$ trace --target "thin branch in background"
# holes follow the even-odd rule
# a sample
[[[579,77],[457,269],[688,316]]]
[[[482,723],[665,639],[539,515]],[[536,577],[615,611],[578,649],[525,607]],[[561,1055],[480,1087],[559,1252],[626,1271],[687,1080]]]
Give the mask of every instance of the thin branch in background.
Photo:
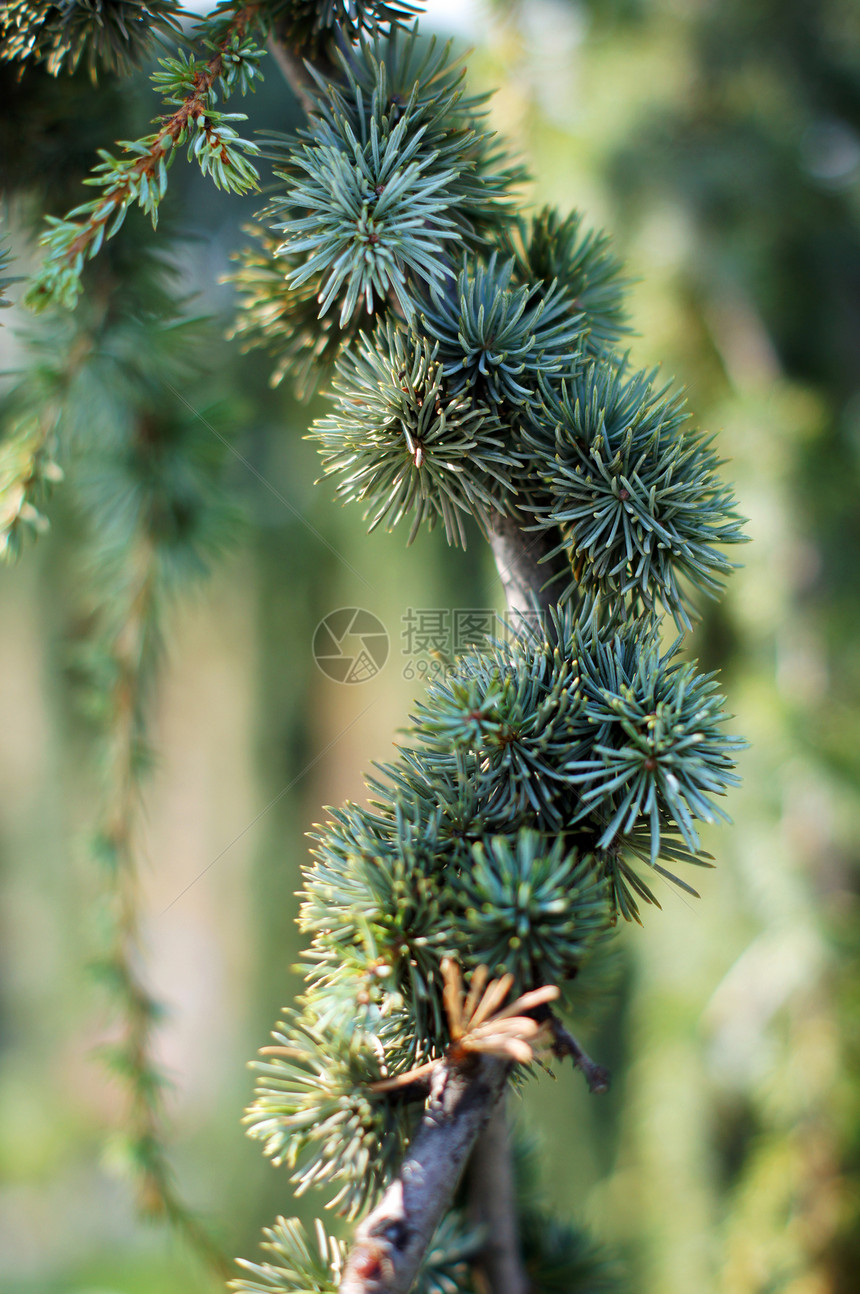
[[[140,904],[136,841],[140,814],[141,778],[146,766],[146,716],[160,651],[159,612],[159,555],[145,533],[129,551],[118,585],[105,593],[102,614],[109,626],[101,644],[112,680],[105,696],[104,745],[103,759],[107,780],[104,810],[93,850],[101,866],[113,923],[112,945],[97,967],[120,1014],[120,1042],[102,1049],[106,1061],[127,1092],[128,1110],[125,1120],[128,1160],[142,1213],[167,1220],[222,1280],[230,1274],[229,1260],[177,1190],[165,1147],[164,1092],[168,1082],[153,1058],[154,1033],[163,1010],[148,989],[140,969],[141,953]]]
[[[178,148],[187,142],[189,154],[218,187],[241,194],[258,188],[259,175],[249,159],[260,151],[256,143],[240,138],[232,123],[244,115],[223,113],[215,107],[218,91],[224,98],[238,87],[243,94],[259,74],[259,61],[266,51],[252,39],[262,31],[260,6],[253,4],[202,19],[192,31],[192,40],[215,47],[208,59],[181,52],[175,57],[160,60],[160,69],[151,78],[172,110],[158,118],[156,131],[137,140],[117,141],[123,152],[118,157],[103,149],[87,183],[102,190],[98,197],[73,209],[62,219],[49,216],[40,242],[46,253],[44,264],[31,282],[25,301],[36,310],[52,305],[74,306],[81,291],[81,272],[86,261],[96,256],[105,241],[118,234],[130,205],[136,202],[156,226],[160,204],[166,194],[169,167]]]
[[[486,1125],[477,1138],[468,1169],[468,1198],[469,1218],[483,1239],[475,1265],[480,1289],[488,1294],[527,1294],[530,1285],[524,1268],[520,1239],[510,1129],[504,1096],[494,1108]]]

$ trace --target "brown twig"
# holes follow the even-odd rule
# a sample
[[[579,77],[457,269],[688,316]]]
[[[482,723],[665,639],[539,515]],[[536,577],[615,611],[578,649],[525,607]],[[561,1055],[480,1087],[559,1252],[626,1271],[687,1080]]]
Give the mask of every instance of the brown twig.
[[[460,1064],[443,1061],[434,1072],[428,1104],[396,1178],[385,1192],[379,1204],[358,1227],[341,1280],[340,1294],[408,1294],[435,1232],[450,1204],[476,1139],[503,1092],[511,1066],[507,1062],[488,1056],[475,1056]]]
[[[552,1051],[559,1059],[570,1056],[574,1065],[583,1072],[590,1092],[594,1094],[602,1094],[609,1090],[611,1083],[611,1076],[608,1070],[591,1059],[575,1038],[562,1024],[557,1018],[550,1013],[549,1020],[554,1040]]]
[[[474,1144],[498,1102],[514,1062],[529,1063],[534,1057],[533,1043],[544,1035],[544,1026],[526,1013],[544,1006],[559,995],[555,986],[543,986],[503,1006],[514,980],[510,974],[488,982],[487,967],[477,967],[466,993],[457,963],[447,959],[441,964],[445,981],[444,1000],[452,1041],[444,1057],[394,1079],[385,1079],[370,1085],[374,1091],[392,1091],[430,1076],[430,1094],[424,1114],[398,1174],[375,1209],[359,1226],[342,1277],[339,1294],[406,1294],[415,1279],[433,1235],[450,1204]],[[522,1272],[515,1243],[504,1246],[505,1271]],[[517,1283],[492,1284],[493,1294],[524,1294],[526,1284],[517,1275]],[[506,1201],[503,1213],[515,1227],[515,1219]],[[493,1205],[488,1222],[501,1217],[501,1210]]]

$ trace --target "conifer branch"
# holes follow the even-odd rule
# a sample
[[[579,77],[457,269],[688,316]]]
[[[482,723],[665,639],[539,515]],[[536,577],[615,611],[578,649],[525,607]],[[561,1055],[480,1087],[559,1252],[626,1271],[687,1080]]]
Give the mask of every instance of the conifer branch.
[[[404,1294],[411,1288],[438,1227],[449,1207],[472,1149],[501,1098],[513,1065],[530,1063],[542,1029],[531,1016],[559,995],[552,985],[531,991],[502,1007],[515,979],[512,974],[487,983],[487,967],[478,966],[464,995],[458,964],[447,959],[442,965],[445,1005],[452,1040],[445,1057],[432,1067],[429,1098],[417,1130],[396,1175],[379,1203],[359,1225],[344,1267],[339,1294]],[[500,1265],[495,1272],[509,1280],[518,1260],[509,1246]],[[521,1294],[525,1284],[518,1277],[515,1289],[507,1284],[491,1286],[495,1294]],[[511,1191],[498,1212],[507,1217],[513,1202]]]
[[[31,366],[9,395],[8,431],[0,446],[0,542],[7,557],[16,554],[29,513],[64,469],[71,504],[85,537],[79,610],[83,631],[75,643],[74,670],[87,711],[96,722],[104,798],[91,849],[100,869],[107,930],[95,968],[106,991],[119,1036],[102,1054],[126,1095],[125,1158],[142,1211],[168,1221],[222,1278],[227,1272],[227,1260],[181,1196],[171,1174],[165,1143],[164,1093],[168,1082],[153,1058],[154,1035],[163,1010],[147,987],[142,962],[138,865],[141,792],[149,761],[147,741],[148,714],[161,654],[161,625],[168,593],[203,569],[205,558],[221,541],[231,518],[216,484],[221,462],[207,433],[164,407],[162,381],[186,384],[200,372],[201,325],[182,318],[175,305],[175,287],[145,244],[136,249],[134,271],[119,282],[109,273],[100,274],[99,289],[75,315],[46,320],[30,335]]]
[[[244,95],[259,74],[259,62],[265,51],[254,42],[254,35],[262,30],[261,5],[253,4],[236,8],[228,6],[197,25],[194,36],[213,49],[207,60],[180,53],[175,57],[160,60],[160,70],[151,77],[173,110],[158,119],[156,131],[136,141],[118,141],[124,152],[118,157],[100,148],[101,161],[85,183],[103,190],[100,196],[71,210],[63,219],[46,216],[48,227],[40,240],[47,253],[46,261],[26,292],[26,303],[36,310],[53,303],[73,307],[81,291],[80,278],[83,267],[122,226],[129,206],[137,202],[156,227],[160,203],[166,194],[168,171],[178,148],[188,142],[188,154],[219,187],[241,194],[258,187],[258,173],[248,158],[260,152],[256,143],[240,138],[231,122],[245,119],[243,114],[226,114],[214,108],[218,92],[225,97],[238,88]]]
[[[365,1214],[348,1255],[319,1228],[317,1258],[297,1223],[279,1220],[264,1242],[275,1263],[251,1264],[236,1290],[360,1294],[434,1294],[462,1286],[464,1263],[481,1264],[493,1294],[523,1294],[506,1133],[485,1130],[512,1075],[524,1077],[539,1044],[571,1057],[598,1091],[606,1077],[545,1007],[577,974],[619,918],[639,921],[638,901],[657,903],[643,876],[651,872],[695,894],[664,862],[705,866],[696,824],[724,816],[716,802],[737,779],[716,682],[661,644],[661,614],[689,628],[696,593],[716,594],[731,565],[721,548],[744,537],[709,438],[687,428],[681,398],[630,369],[615,350],[626,329],[620,264],[575,213],[520,218],[511,192],[524,175],[486,126],[485,97],[466,94],[460,60],[396,24],[412,7],[380,0],[277,0],[271,5],[223,3],[193,31],[210,53],[164,60],[155,78],[172,110],[118,159],[107,153],[89,182],[103,191],[44,235],[49,258],[29,300],[76,302],[82,267],[117,230],[135,201],[156,221],[169,167],[182,143],[219,185],[240,193],[256,186],[255,146],[238,138],[215,96],[252,87],[266,37],[309,114],[297,137],[270,141],[279,186],[262,214],[262,250],[245,257],[239,276],[248,312],[237,330],[248,344],[265,344],[306,389],[336,373],[333,405],[314,430],[339,495],[364,505],[370,525],[443,526],[450,543],[465,543],[471,518],[490,540],[515,635],[462,652],[417,704],[398,756],[370,779],[371,804],[344,806],[317,832],[301,905],[307,991],[263,1050],[248,1127],[275,1163],[286,1163],[299,1192],[320,1187],[348,1220]],[[213,515],[210,475],[187,432],[158,405],[174,362],[175,318],[152,311],[116,354],[132,354],[117,437],[82,437],[99,483],[81,491],[103,543],[99,611],[111,779],[100,848],[108,869],[117,930],[106,968],[125,1011],[126,1035],[118,1054],[131,1093],[132,1129],[145,1196],[201,1246],[205,1239],[174,1193],[161,1146],[160,1078],[149,1057],[156,1008],[135,968],[138,933],[133,834],[160,608],[179,561],[197,569]],[[22,452],[7,473],[8,534],[18,536],[51,472],[40,465],[53,436],[51,417],[8,442]],[[484,1135],[475,1170],[492,1236],[483,1249],[448,1209],[478,1137]],[[522,1214],[522,1241],[534,1250],[539,1225]],[[410,1142],[410,1110],[427,1101]],[[472,974],[464,995],[459,966]]]
[[[129,1106],[125,1120],[128,1160],[135,1182],[139,1207],[145,1215],[164,1218],[223,1279],[229,1274],[229,1262],[198,1218],[190,1211],[177,1190],[166,1156],[163,1101],[166,1079],[153,1062],[153,1034],[163,1009],[147,988],[140,970],[141,940],[136,841],[142,766],[145,762],[145,717],[148,696],[159,651],[159,553],[145,533],[130,552],[119,595],[124,595],[125,609],[117,616],[115,603],[110,610],[111,630],[104,649],[113,681],[105,700],[107,705],[104,760],[108,778],[102,822],[94,843],[94,853],[102,866],[109,905],[113,913],[113,947],[97,967],[120,1011],[122,1035],[118,1043],[102,1049],[106,1060],[126,1089]]]

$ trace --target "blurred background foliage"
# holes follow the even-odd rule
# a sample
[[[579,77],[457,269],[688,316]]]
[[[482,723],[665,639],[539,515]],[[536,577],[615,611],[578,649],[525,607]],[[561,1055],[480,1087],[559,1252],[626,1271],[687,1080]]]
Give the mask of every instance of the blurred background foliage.
[[[690,0],[500,0],[491,8],[431,5],[429,23],[474,47],[469,72],[475,88],[496,88],[492,121],[517,144],[535,176],[533,199],[576,208],[611,232],[634,278],[632,355],[686,382],[695,420],[717,433],[754,539],[724,601],[697,628],[694,651],[705,666],[719,669],[740,729],[751,738],[731,829],[714,830],[706,843],[719,862],[695,902],[667,889],[636,939],[621,931],[614,999],[585,1029],[591,1053],[615,1073],[611,1094],[590,1098],[570,1075],[526,1089],[522,1121],[542,1135],[557,1208],[589,1224],[622,1255],[637,1294],[855,1294],[860,1263],[860,849],[860,582],[860,12],[853,0]],[[362,795],[362,770],[387,754],[421,682],[401,640],[408,609],[500,606],[501,592],[477,534],[464,555],[439,537],[364,536],[359,516],[334,506],[303,433],[314,411],[270,383],[267,358],[222,340],[236,303],[223,279],[256,201],[223,196],[177,165],[165,209],[173,232],[159,239],[192,313],[212,318],[194,331],[187,365],[167,344],[134,408],[164,435],[209,437],[199,491],[223,487],[240,514],[207,583],[158,611],[166,651],[151,686],[140,876],[144,978],[166,1010],[155,1033],[158,1062],[173,1080],[166,1097],[171,1162],[181,1189],[230,1254],[254,1255],[260,1226],[293,1207],[285,1180],[242,1135],[238,1118],[252,1091],[245,1065],[296,988],[295,892],[308,829],[326,805]],[[218,1284],[175,1237],[140,1222],[122,1173],[124,1092],[97,1059],[114,1038],[109,996],[89,971],[105,950],[104,898],[88,844],[104,801],[98,760],[100,717],[86,702],[93,661],[81,654],[124,591],[84,565],[93,526],[109,526],[97,482],[78,481],[47,505],[52,530],[0,576],[0,1286],[2,1294],[209,1291]],[[97,147],[136,133],[151,114],[145,81],[15,75],[0,64],[0,177],[19,275],[33,267],[37,213],[68,208]],[[369,683],[339,687],[316,670],[309,645],[319,619],[342,605],[363,605],[383,619],[393,640],[388,665]],[[115,283],[136,281],[147,309],[152,233],[131,219],[90,278],[90,303],[73,325],[95,348],[112,346],[139,304],[116,305]],[[15,308],[3,314],[2,369],[33,363],[43,389],[60,390],[69,327]],[[290,129],[299,115],[274,68],[246,108],[253,129]],[[82,438],[111,421],[82,391],[75,408]],[[3,421],[20,416],[28,388],[5,396]],[[206,553],[205,533],[185,545],[192,567]]]

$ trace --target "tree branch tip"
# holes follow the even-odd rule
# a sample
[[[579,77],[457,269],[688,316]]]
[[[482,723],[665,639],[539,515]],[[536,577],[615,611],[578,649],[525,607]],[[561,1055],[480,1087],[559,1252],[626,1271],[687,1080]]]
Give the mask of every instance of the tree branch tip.
[[[609,1092],[611,1085],[611,1073],[607,1068],[593,1061],[576,1039],[557,1017],[550,1013],[549,1020],[554,1039],[552,1051],[560,1059],[570,1057],[575,1068],[580,1069],[584,1076],[590,1093],[597,1095]]]

